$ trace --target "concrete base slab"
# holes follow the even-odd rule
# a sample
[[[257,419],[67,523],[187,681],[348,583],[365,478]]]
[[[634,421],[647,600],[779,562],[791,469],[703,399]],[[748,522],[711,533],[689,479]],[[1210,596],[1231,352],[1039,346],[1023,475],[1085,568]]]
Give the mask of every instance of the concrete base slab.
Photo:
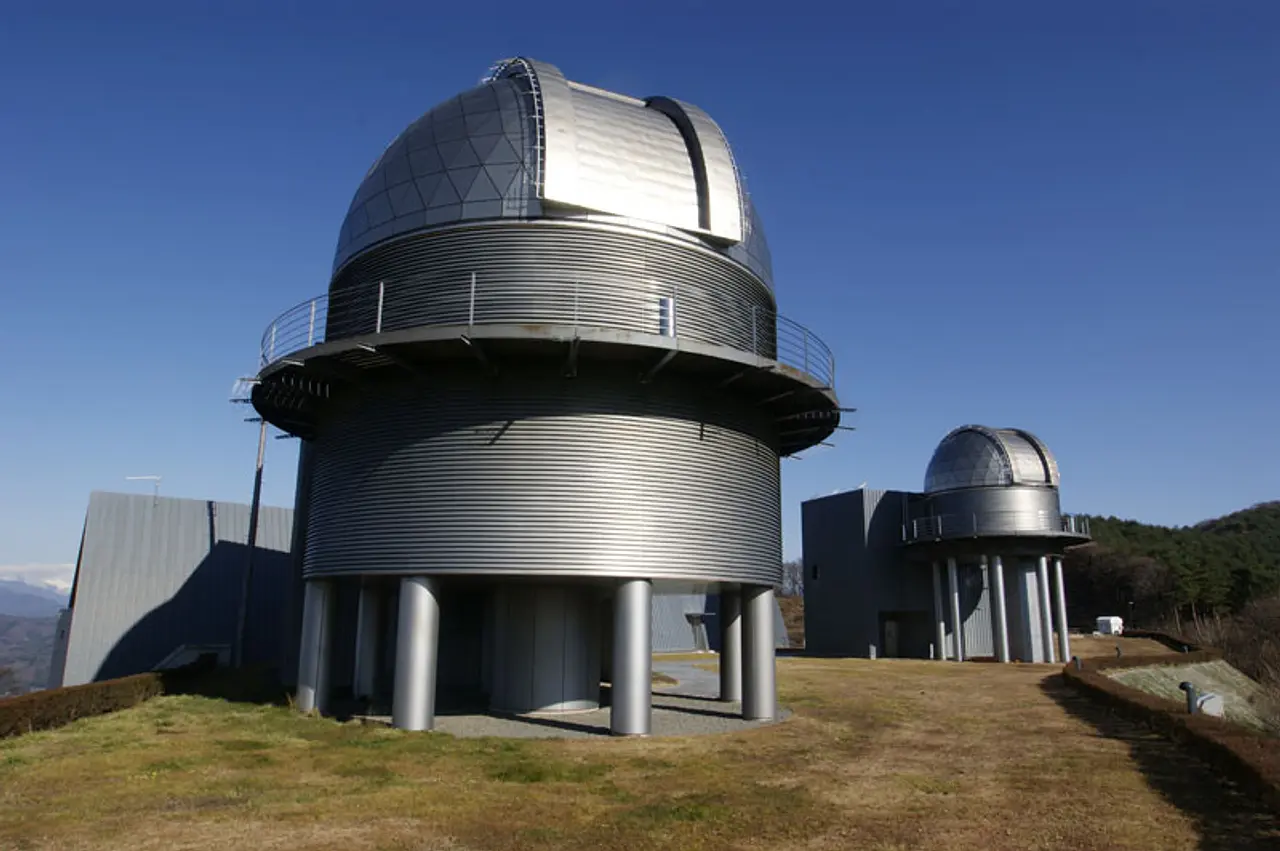
[[[664,662],[654,659],[653,670],[675,678],[677,685],[655,688],[652,693],[652,736],[682,736],[732,732],[776,723],[769,721],[748,721],[741,718],[741,703],[718,701],[719,678],[717,672],[699,669],[691,662]],[[435,731],[463,738],[489,736],[515,738],[573,738],[611,735],[609,708],[603,707],[598,709],[557,715],[510,715],[491,713],[437,713]],[[390,724],[390,716],[354,715],[353,719],[370,724]],[[780,720],[790,716],[790,711],[780,710]],[[708,656],[708,662],[715,662],[715,656]]]
[[[561,716],[477,714],[437,715],[434,731],[462,738],[490,736],[512,738],[578,738],[611,735],[609,709],[603,708]],[[714,699],[666,694],[654,691],[652,698],[652,736],[681,736],[731,732],[767,725],[771,721],[747,721],[742,718],[740,704],[722,703]],[[355,720],[371,724],[390,724],[390,716],[354,716]],[[791,714],[784,710],[780,714],[785,718]]]

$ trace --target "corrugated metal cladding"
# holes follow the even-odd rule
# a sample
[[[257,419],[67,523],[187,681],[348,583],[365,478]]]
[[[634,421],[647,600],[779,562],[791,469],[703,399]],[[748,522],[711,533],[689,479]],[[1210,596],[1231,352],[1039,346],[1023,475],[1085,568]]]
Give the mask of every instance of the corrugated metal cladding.
[[[307,574],[461,572],[521,575],[626,576],[771,584],[781,581],[779,461],[769,424],[759,411],[724,396],[671,382],[642,385],[608,374],[563,381],[504,373],[504,379],[482,384],[458,378],[355,400],[349,413],[325,424],[317,441],[305,564]]]
[[[249,509],[248,505],[142,495],[93,492],[87,512],[83,548],[76,575],[73,607],[62,684],[72,685],[150,670],[180,645],[232,643],[245,561]],[[293,511],[265,506],[261,509],[247,637],[249,663],[279,663],[290,574],[289,554]]]
[[[977,562],[957,564],[957,576],[960,593],[962,628],[962,645],[966,657],[994,657],[995,653],[992,626],[989,573]],[[944,614],[948,621],[947,635],[949,642],[953,627],[950,623],[949,605],[944,604]],[[946,593],[944,572],[944,594]]]
[[[374,332],[381,297],[383,332],[428,325],[467,324],[472,321],[471,274],[476,274],[474,323],[548,323],[606,327],[651,334],[660,334],[659,298],[674,297],[679,337],[775,357],[774,299],[762,282],[742,267],[712,251],[655,234],[630,233],[596,224],[542,222],[464,227],[408,237],[366,252],[346,266],[331,284],[326,339],[333,340]]]

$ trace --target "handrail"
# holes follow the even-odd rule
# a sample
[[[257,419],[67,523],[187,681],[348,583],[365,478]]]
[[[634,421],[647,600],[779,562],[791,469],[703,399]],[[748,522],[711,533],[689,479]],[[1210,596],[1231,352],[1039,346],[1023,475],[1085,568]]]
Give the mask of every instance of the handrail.
[[[427,279],[377,281],[349,287],[302,302],[278,315],[267,327],[260,342],[260,369],[296,352],[327,341],[418,327],[500,324],[546,324],[606,328],[674,337],[721,345],[769,359],[811,377],[824,387],[834,388],[835,360],[830,348],[808,328],[767,308],[737,300],[721,299],[682,302],[679,289],[663,290],[658,284],[635,290],[581,281],[547,280],[525,281],[492,280],[474,272]],[[697,322],[687,318],[697,310]]]
[[[996,535],[1028,536],[1066,534],[1090,536],[1088,516],[1059,514],[1055,523],[1053,514],[1046,511],[991,511],[962,514],[934,515],[913,519],[902,526],[902,539],[905,544],[921,541]]]

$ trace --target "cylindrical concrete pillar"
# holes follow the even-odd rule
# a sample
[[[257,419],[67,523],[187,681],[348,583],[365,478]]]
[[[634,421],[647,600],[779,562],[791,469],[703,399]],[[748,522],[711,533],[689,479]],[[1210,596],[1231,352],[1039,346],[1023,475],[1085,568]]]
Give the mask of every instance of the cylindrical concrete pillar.
[[[1063,568],[1063,561],[1061,557],[1054,557],[1055,606],[1057,618],[1060,659],[1065,663],[1071,659],[1070,642],[1068,631]]]
[[[357,616],[356,647],[353,677],[353,693],[356,698],[367,698],[373,696],[375,690],[380,641],[382,634],[382,587],[374,582],[366,581],[360,586]]]
[[[330,580],[314,579],[305,582],[298,674],[295,701],[297,708],[304,713],[314,711],[323,713],[327,710],[329,687],[334,603],[336,598]]]
[[[651,694],[652,676],[651,623],[652,587],[650,581],[641,579],[622,580],[617,587],[614,600],[611,709],[611,731],[616,735],[648,735],[651,730]]]
[[[393,726],[406,730],[430,730],[434,725],[435,690],[438,653],[439,609],[435,580],[426,576],[410,576],[401,579],[392,719]]]
[[[960,596],[957,573],[957,565],[955,557],[948,557],[947,564],[949,600],[951,618],[952,638],[952,650],[953,658],[957,661],[964,661],[963,636],[963,626],[961,613]]]
[[[1008,633],[1008,622],[1002,557],[998,554],[989,558],[988,568],[990,579],[989,585],[992,599],[993,627],[993,635],[998,662],[1006,663],[1010,661],[1010,649]]]
[[[777,698],[775,664],[774,595],[772,586],[744,586],[742,590],[742,634],[743,656],[742,668],[743,678],[742,715],[747,720],[774,719],[777,715]]]
[[[1038,561],[1037,578],[1040,606],[1040,627],[1045,661],[1055,663],[1055,650],[1053,642],[1052,610],[1047,561],[1047,556],[1041,556]]]
[[[940,564],[935,560],[932,565],[935,636],[935,643],[934,658],[938,660],[946,660],[948,656],[946,644],[946,619],[943,607],[943,600]]]
[[[729,702],[742,700],[742,640],[741,617],[741,591],[722,589],[719,596],[720,646],[720,700]]]

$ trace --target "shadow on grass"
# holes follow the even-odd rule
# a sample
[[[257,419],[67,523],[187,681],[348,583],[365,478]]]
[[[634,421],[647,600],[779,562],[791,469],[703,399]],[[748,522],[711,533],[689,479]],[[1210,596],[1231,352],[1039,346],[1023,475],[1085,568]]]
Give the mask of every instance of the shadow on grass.
[[[1062,675],[1047,676],[1041,683],[1042,690],[1070,714],[1092,726],[1100,736],[1125,742],[1133,760],[1145,776],[1149,786],[1194,820],[1203,851],[1273,851],[1280,846],[1280,815],[1260,801],[1244,793],[1231,781],[1217,774],[1183,747],[1137,723],[1118,716],[1067,686]]]
[[[520,724],[594,736],[611,736],[609,717],[606,713],[603,718],[593,709],[587,713],[543,714],[523,714],[493,710],[484,696],[479,694],[465,695],[440,695],[435,710],[436,717],[477,716],[516,722]],[[651,692],[653,711],[728,720],[741,719],[741,710],[734,704],[721,702],[715,698],[690,696],[655,690]],[[356,700],[347,695],[339,695],[331,700],[328,716],[343,723],[358,717],[390,718],[392,709],[390,699],[386,696],[373,700]],[[611,704],[611,687],[605,683],[600,690],[599,710],[608,710]],[[589,721],[585,718],[586,714],[593,714]],[[783,718],[790,714],[784,711]]]
[[[239,703],[285,706],[290,705],[290,696],[274,671],[266,667],[252,667],[241,670],[216,667],[210,660],[203,659],[188,667],[165,672],[162,677],[165,695],[193,695]]]

